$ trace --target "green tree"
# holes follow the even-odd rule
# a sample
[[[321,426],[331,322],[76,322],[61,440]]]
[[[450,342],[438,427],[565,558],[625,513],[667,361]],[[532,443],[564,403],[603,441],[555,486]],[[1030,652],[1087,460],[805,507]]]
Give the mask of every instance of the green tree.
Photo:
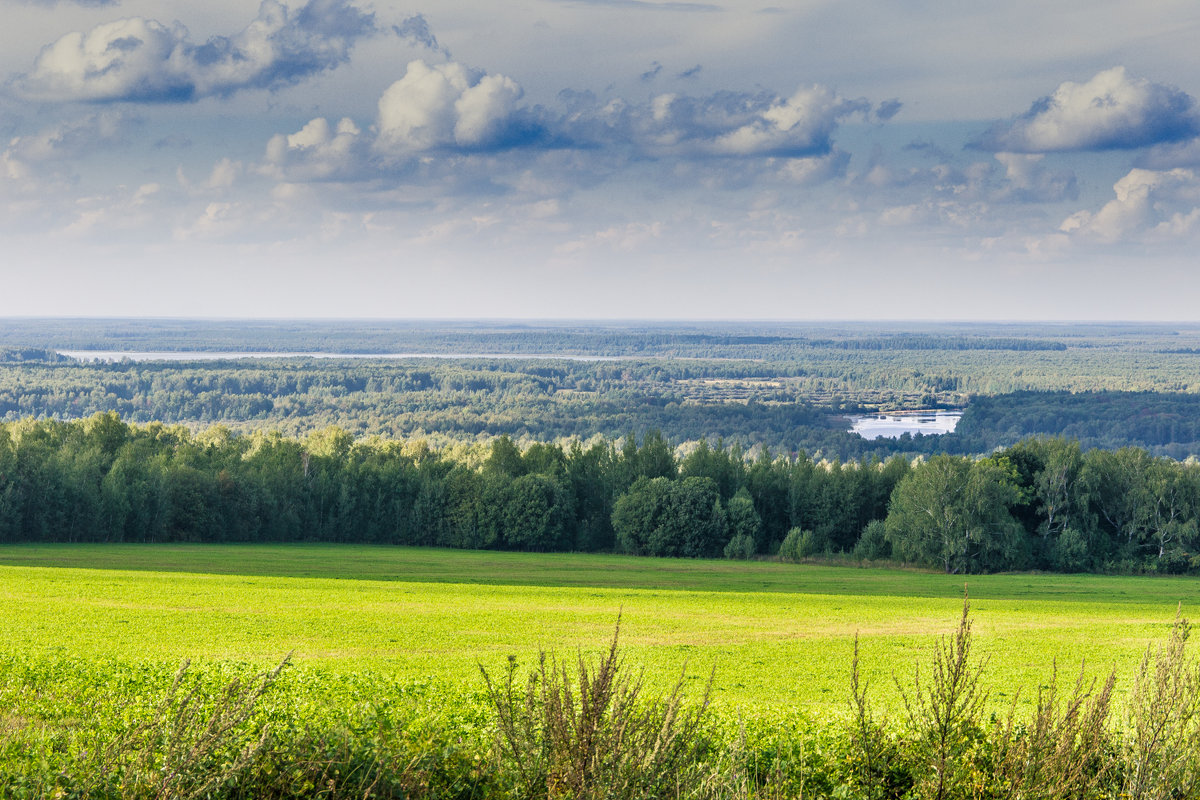
[[[729,538],[728,526],[715,484],[710,479],[693,477],[674,482],[664,477],[640,479],[615,502],[612,522],[620,548],[624,552],[640,555],[701,557],[719,555]]]
[[[730,534],[734,538],[748,539],[754,543],[754,551],[757,552],[758,544],[761,539],[762,521],[755,508],[753,500],[747,488],[743,487],[726,503],[726,512]]]
[[[553,478],[539,474],[528,474],[516,479],[508,486],[503,518],[503,532],[505,545],[513,549],[544,552],[566,549],[569,545],[568,521],[571,517],[570,497],[566,490]]]
[[[984,459],[974,463],[962,457],[940,455],[917,467],[897,485],[886,522],[886,533],[895,555],[905,561],[940,566],[947,574],[993,570],[1019,566],[1022,557],[1023,529],[1008,510],[1020,498],[1011,468],[996,459]]]
[[[651,538],[668,506],[668,497],[671,490],[671,481],[663,477],[650,479],[644,477],[639,479],[623,494],[615,500],[612,516],[612,523],[619,549],[623,552],[635,555],[656,555],[651,550]]]

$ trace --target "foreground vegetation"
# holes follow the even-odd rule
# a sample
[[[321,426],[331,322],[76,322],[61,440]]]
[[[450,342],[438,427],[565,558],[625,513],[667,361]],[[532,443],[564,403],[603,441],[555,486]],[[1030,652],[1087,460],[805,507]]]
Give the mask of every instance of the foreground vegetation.
[[[128,666],[66,658],[39,660],[11,654],[0,656],[0,786],[6,797],[182,797],[693,798],[812,797],[845,798],[1191,798],[1200,796],[1200,660],[1188,650],[1189,623],[1179,617],[1161,643],[1147,647],[1122,699],[1116,698],[1117,674],[1060,685],[1057,668],[1045,675],[1026,707],[1012,701],[1004,713],[989,712],[988,661],[977,653],[966,602],[958,629],[938,642],[911,678],[894,675],[904,711],[880,709],[862,672],[857,638],[842,691],[842,713],[817,723],[793,706],[788,714],[737,716],[710,704],[710,689],[687,688],[686,674],[667,693],[652,691],[618,648],[618,637],[596,658],[562,659],[543,650],[530,669],[512,658],[498,672],[484,669],[473,690],[360,672],[336,679],[282,664],[263,673],[220,663],[198,671]]]

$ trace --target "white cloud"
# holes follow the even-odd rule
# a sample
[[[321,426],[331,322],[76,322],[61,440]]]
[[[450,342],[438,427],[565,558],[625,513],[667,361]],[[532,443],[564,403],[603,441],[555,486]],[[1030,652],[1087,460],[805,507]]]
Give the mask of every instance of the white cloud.
[[[497,143],[505,136],[522,93],[520,87],[511,79],[502,75],[477,73],[456,62],[432,65],[418,59],[408,65],[404,76],[385,91],[379,101],[376,149],[386,153],[406,153],[446,147],[481,148]]]
[[[1063,82],[1052,95],[1036,102],[1030,110],[1010,123],[993,128],[978,144],[985,149],[1021,153],[1135,148],[1190,138],[1200,132],[1200,120],[1191,97],[1177,88],[1128,76],[1124,67],[1115,67],[1099,73],[1085,83]]]
[[[1071,215],[1060,226],[1061,231],[1078,239],[1106,244],[1128,241],[1169,240],[1188,236],[1197,229],[1196,220],[1200,213],[1200,181],[1195,170],[1179,168],[1165,171],[1138,169],[1132,170],[1114,185],[1115,198],[1094,213],[1084,210]]]
[[[838,98],[824,87],[811,87],[797,92],[784,101],[772,105],[758,114],[756,119],[716,138],[713,144],[714,151],[721,154],[740,155],[775,153],[810,152],[827,148],[839,118],[847,114],[847,102]],[[862,106],[850,103],[849,110],[862,110]]]
[[[798,158],[790,158],[782,160],[778,174],[789,183],[804,186],[815,185],[844,176],[851,157],[849,153],[836,149],[824,155]]]
[[[60,229],[63,234],[72,237],[107,238],[123,232],[136,231],[153,224],[156,210],[155,202],[163,189],[159,184],[151,183],[141,185],[131,190],[124,187],[110,194],[80,198],[75,202],[71,221]]]
[[[1194,166],[1200,166],[1200,137],[1189,140],[1158,145],[1154,147],[1138,161],[1138,166],[1150,169],[1169,169],[1177,167]]]
[[[611,102],[589,114],[579,115],[567,129],[569,137],[586,138],[593,123],[601,124],[600,137],[616,137],[651,155],[664,156],[673,155],[751,157],[776,155],[798,157],[824,154],[832,148],[832,135],[843,118],[856,113],[868,114],[871,106],[864,100],[848,100],[823,87],[816,86],[799,90],[789,97],[739,92],[724,92],[699,97],[670,93],[657,96],[646,104],[633,104],[623,101]],[[628,133],[621,130],[622,122],[629,125]]]
[[[664,226],[662,222],[657,221],[648,223],[644,222],[629,223],[600,230],[564,243],[556,248],[555,252],[559,255],[572,255],[587,251],[600,249],[628,253],[639,249],[647,243],[660,238],[664,233]]]
[[[224,158],[216,163],[203,188],[210,190],[227,190],[233,187],[234,183],[242,173],[244,167],[241,163],[228,158]]]
[[[49,100],[86,101],[183,102],[214,95],[222,97],[247,88],[271,89],[285,86],[345,62],[355,41],[375,31],[373,16],[358,11],[345,0],[312,0],[293,12],[277,0],[264,0],[254,21],[233,36],[215,36],[202,45],[191,43],[187,29],[178,22],[168,26],[155,20],[133,17],[102,24],[86,32],[71,32],[43,49],[36,59],[32,71],[18,79],[18,86],[29,95]]]
[[[457,118],[454,128],[454,142],[463,147],[476,147],[495,141],[504,131],[505,126],[522,94],[518,85],[508,77],[497,75],[486,75],[476,84],[463,91],[454,104]]]
[[[325,118],[315,118],[308,123],[299,131],[290,135],[278,134],[267,143],[265,171],[269,176],[290,181],[316,181],[354,178],[361,168],[366,147],[362,132],[352,120],[343,117],[334,128]]]

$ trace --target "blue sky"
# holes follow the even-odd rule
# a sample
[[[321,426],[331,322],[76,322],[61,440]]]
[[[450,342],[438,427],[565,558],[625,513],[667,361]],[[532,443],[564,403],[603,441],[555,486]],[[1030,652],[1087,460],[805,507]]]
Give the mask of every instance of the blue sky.
[[[1200,220],[1200,7],[1192,0],[970,4],[927,0],[893,3],[817,0],[776,4],[631,0],[443,0],[427,6],[323,0],[305,2],[0,0],[0,159],[1,315],[154,315],[158,316],[1037,319],[1198,319]]]

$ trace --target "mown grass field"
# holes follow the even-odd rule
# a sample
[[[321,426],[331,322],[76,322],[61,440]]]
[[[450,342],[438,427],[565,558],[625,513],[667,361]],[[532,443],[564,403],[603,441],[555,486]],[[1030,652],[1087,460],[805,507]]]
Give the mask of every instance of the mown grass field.
[[[1006,702],[1020,686],[1026,698],[1048,680],[1057,659],[1061,680],[1073,677],[1084,659],[1090,672],[1132,675],[1147,644],[1164,638],[1181,601],[1187,616],[1200,607],[1200,583],[1194,579],[1043,575],[947,576],[933,573],[771,563],[650,559],[616,556],[477,552],[349,546],[266,546],[60,545],[0,547],[0,647],[25,655],[133,662],[240,661],[266,665],[293,650],[298,667],[328,673],[372,672],[472,685],[480,683],[478,664],[500,671],[511,653],[529,665],[540,647],[566,655],[603,648],[619,612],[629,663],[645,666],[650,682],[665,688],[685,669],[697,692],[715,666],[715,697],[722,708],[756,714],[772,708],[803,709],[818,716],[845,706],[854,636],[860,636],[864,669],[884,702],[894,701],[893,671],[907,686],[916,663],[926,663],[939,635],[954,630],[968,583],[978,652],[989,659],[985,679],[995,702]]]

